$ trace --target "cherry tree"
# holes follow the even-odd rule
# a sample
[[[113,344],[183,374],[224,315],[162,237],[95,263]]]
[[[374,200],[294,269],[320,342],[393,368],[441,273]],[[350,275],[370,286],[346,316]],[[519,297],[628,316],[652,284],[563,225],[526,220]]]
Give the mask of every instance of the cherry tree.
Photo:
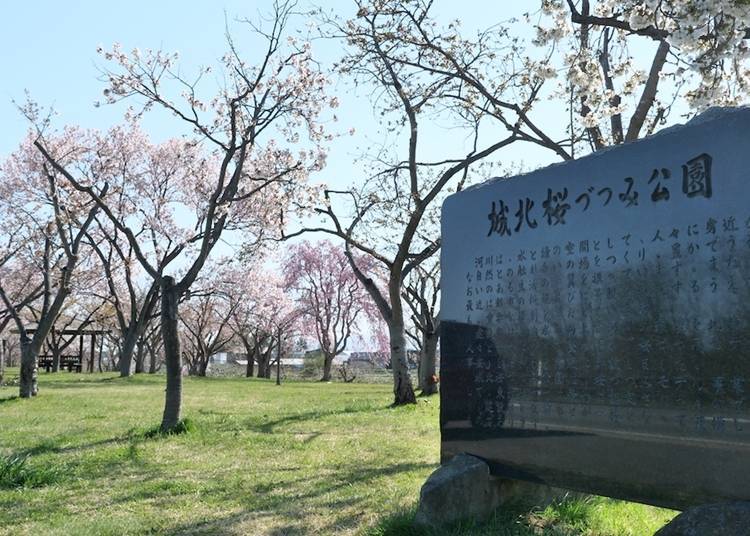
[[[191,131],[192,135],[147,149],[146,173],[128,173],[131,180],[121,181],[117,187],[130,189],[136,201],[132,205],[141,221],[135,229],[131,219],[115,213],[113,196],[102,195],[102,186],[88,181],[63,165],[40,142],[36,143],[53,167],[79,191],[86,193],[126,238],[144,271],[161,286],[161,326],[167,377],[166,400],[161,429],[172,430],[181,420],[182,379],[180,343],[178,333],[178,301],[189,291],[225,230],[236,230],[256,240],[268,233],[293,200],[306,193],[304,183],[309,173],[323,167],[325,132],[317,117],[331,102],[323,95],[327,81],[313,59],[310,45],[283,39],[293,6],[287,3],[275,5],[269,32],[253,26],[257,36],[267,43],[256,64],[249,64],[242,58],[230,37],[227,52],[220,62],[224,83],[213,97],[202,99],[204,88],[200,83],[211,69],[205,68],[192,80],[187,80],[176,66],[177,55],[148,50],[126,53],[118,46],[100,52],[112,67],[105,69],[108,85],[104,93],[108,103],[129,100],[143,105],[137,115],[156,108],[169,112]],[[177,279],[168,268],[179,257],[184,270]],[[176,217],[177,207],[192,211],[193,220],[184,226],[185,217]],[[141,236],[136,233],[145,220],[148,231]],[[297,143],[301,148],[295,152],[291,147]]]
[[[416,399],[408,370],[405,325],[408,315],[402,299],[404,280],[420,263],[439,251],[438,204],[447,193],[461,189],[468,179],[471,170],[503,149],[522,139],[553,145],[553,141],[538,130],[526,113],[537,89],[522,86],[512,63],[512,52],[506,52],[503,58],[482,47],[474,51],[460,44],[460,66],[508,61],[511,69],[499,70],[493,84],[507,102],[502,112],[488,114],[465,103],[465,84],[448,62],[442,62],[442,69],[427,70],[420,63],[433,53],[426,43],[451,44],[456,36],[453,27],[446,31],[438,27],[430,15],[431,2],[358,1],[356,18],[346,21],[326,19],[327,36],[341,39],[348,47],[338,64],[339,71],[375,88],[374,108],[377,115],[387,118],[384,123],[385,134],[396,138],[369,154],[371,173],[359,186],[346,190],[327,190],[327,204],[316,209],[325,221],[324,226],[309,226],[300,232],[323,232],[337,236],[345,242],[347,255],[353,270],[374,301],[389,330],[395,404],[414,403]],[[453,124],[465,142],[457,144],[453,154],[436,154],[419,139],[425,128],[439,128],[443,124]],[[369,256],[381,266],[386,275],[383,285],[360,269],[354,256],[355,252]]]
[[[39,280],[31,286],[41,285],[42,293],[38,303],[33,302],[34,320],[38,323],[32,336],[28,332],[27,319],[21,314],[5,279],[0,280],[0,299],[16,325],[21,340],[21,375],[19,389],[22,399],[38,394],[37,377],[37,357],[54,324],[69,298],[75,278],[84,262],[84,238],[98,210],[96,205],[69,186],[59,172],[35,147],[35,141],[42,133],[38,131],[27,138],[16,152],[5,161],[0,172],[0,217],[3,227],[17,244],[6,261],[12,257]],[[58,135],[46,137],[49,152],[56,154],[63,165],[74,166],[84,174],[109,175],[112,171],[108,158],[108,150],[103,146],[100,153],[91,150],[92,137],[89,133],[76,129],[67,129]],[[36,113],[32,105],[24,108],[31,118]]]
[[[749,6],[742,2],[667,2],[543,0],[541,12],[527,15],[527,21],[538,26],[538,36],[531,42],[516,34],[519,20],[497,21],[468,37],[463,34],[459,20],[439,25],[432,16],[432,1],[358,0],[356,18],[343,22],[323,16],[330,36],[342,38],[348,49],[337,65],[340,71],[374,87],[375,109],[396,141],[372,150],[369,163],[376,171],[363,186],[342,192],[330,190],[327,196],[338,201],[317,209],[328,221],[328,226],[309,229],[337,235],[347,242],[347,251],[360,250],[381,262],[389,272],[387,289],[361,278],[389,326],[393,354],[395,403],[412,402],[414,397],[406,372],[402,295],[404,281],[411,271],[439,248],[435,202],[447,191],[460,189],[482,162],[492,164],[520,143],[542,148],[551,158],[567,160],[609,144],[632,140],[649,133],[664,122],[677,99],[697,111],[710,104],[737,104],[747,95],[747,47],[745,38]],[[466,153],[434,158],[418,136],[430,122],[452,125],[454,138],[468,140]],[[644,70],[631,58],[627,47],[640,38],[655,44],[651,63]],[[569,108],[568,123],[546,112],[550,106]],[[344,216],[341,197],[349,198],[350,215]],[[390,147],[403,145],[403,157],[396,157]]]
[[[143,371],[143,336],[153,318],[158,302],[159,283],[152,279],[145,287],[138,280],[137,263],[133,249],[120,231],[106,221],[97,218],[92,232],[87,235],[87,241],[99,260],[104,274],[103,279],[107,286],[99,296],[111,305],[113,322],[108,323],[119,335],[117,342],[119,349],[118,364],[121,378],[131,374],[134,351],[138,346],[136,373]],[[133,212],[124,206],[131,201],[124,197],[125,190],[120,190],[120,205],[116,210],[117,214],[124,215]]]
[[[287,300],[283,292],[278,275],[263,268],[262,263],[257,262],[244,263],[242,267],[234,265],[226,267],[223,276],[231,304],[231,315],[229,327],[236,338],[242,345],[247,356],[246,377],[254,377],[256,361],[258,365],[257,377],[270,377],[269,365],[273,348],[272,327],[270,321],[273,317],[277,304],[285,304]]]
[[[750,25],[750,7],[747,3],[730,0],[714,2],[617,0],[598,1],[580,0],[542,0],[540,13],[526,15],[527,22],[534,23],[537,32],[534,45],[550,50],[544,65],[534,63],[535,70],[559,81],[557,89],[547,97],[566,102],[571,115],[569,134],[573,149],[579,140],[595,151],[607,145],[631,141],[648,134],[667,122],[672,111],[700,111],[710,106],[735,106],[747,100],[750,83],[748,32]],[[639,46],[637,56],[631,51]]]
[[[316,243],[304,242],[290,246],[283,264],[283,271],[285,275],[285,285],[296,293],[300,311],[310,333],[314,334],[324,358],[322,381],[331,381],[331,366],[334,358],[345,350],[353,329],[357,328],[357,323],[365,317],[377,314],[374,304],[350,266],[343,248],[334,246],[330,241],[321,241]],[[367,273],[367,258],[357,259],[359,269]]]
[[[22,247],[15,243],[12,235],[0,250],[0,279],[3,283],[3,290],[5,297],[0,303],[0,385],[2,384],[6,362],[10,357],[10,350],[6,336],[6,331],[13,321],[14,315],[23,315],[23,311],[42,296],[44,290],[42,282],[32,284],[37,278],[33,270],[29,270],[29,266],[19,260],[17,254]]]
[[[233,286],[232,299],[236,304],[231,323],[233,333],[238,337],[246,351],[248,362],[246,376],[250,378],[254,363],[257,363],[257,377],[270,378],[272,374],[272,367],[275,358],[277,365],[288,344],[300,328],[299,324],[301,313],[297,304],[286,290],[283,279],[275,272],[257,265],[244,274],[245,283]]]
[[[409,20],[392,37],[409,48],[411,55],[393,58],[398,65],[405,64],[433,76],[450,76],[463,87],[456,99],[471,113],[486,114],[518,127],[518,140],[542,147],[558,158],[569,159],[606,146],[631,141],[654,132],[656,128],[667,123],[673,110],[688,115],[716,105],[737,105],[747,101],[750,79],[748,74],[750,6],[739,1],[695,2],[683,0],[540,0],[538,11],[525,13],[522,20],[495,21],[474,37],[464,37],[458,20],[438,30],[428,15],[432,3],[392,1],[360,5],[362,11],[402,13]],[[560,121],[560,115],[546,113],[545,100],[568,112],[568,121]],[[514,30],[532,26],[537,33],[531,41]],[[522,98],[523,102],[508,100],[508,89]]]
[[[229,324],[238,304],[237,300],[231,299],[232,287],[230,282],[222,278],[220,272],[214,272],[214,276],[209,278],[202,278],[196,281],[197,290],[191,292],[183,304],[180,311],[180,320],[185,329],[183,340],[187,341],[186,347],[183,353],[190,375],[205,376],[211,356],[224,350],[232,340],[233,334]]]

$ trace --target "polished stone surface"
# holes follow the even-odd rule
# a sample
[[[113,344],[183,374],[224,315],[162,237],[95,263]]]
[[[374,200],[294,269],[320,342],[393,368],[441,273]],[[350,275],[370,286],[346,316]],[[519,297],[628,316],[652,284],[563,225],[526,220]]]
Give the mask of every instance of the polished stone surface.
[[[464,451],[486,459],[497,475],[678,508],[709,502],[750,499],[750,413],[747,400],[750,377],[750,232],[750,109],[712,111],[692,122],[647,139],[519,177],[490,181],[450,197],[443,206],[441,384],[441,423],[443,459]]]

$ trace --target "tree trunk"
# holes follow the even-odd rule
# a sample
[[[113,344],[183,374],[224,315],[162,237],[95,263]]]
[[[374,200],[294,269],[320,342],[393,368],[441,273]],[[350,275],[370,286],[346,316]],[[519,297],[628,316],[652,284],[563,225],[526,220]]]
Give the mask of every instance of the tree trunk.
[[[423,334],[423,344],[422,353],[420,361],[419,382],[422,395],[431,395],[438,392],[438,387],[436,369],[436,355],[438,340],[439,338],[437,333],[432,332]]]
[[[406,350],[406,343],[405,328],[403,322],[399,322],[392,320],[389,326],[391,361],[394,384],[394,406],[412,403],[416,403],[416,399],[409,374]]]
[[[7,354],[7,341],[3,338],[0,342],[0,386],[2,386],[4,378]]]
[[[148,350],[150,358],[149,370],[148,373],[151,374],[155,374],[157,370],[157,353],[156,349],[152,348],[150,344],[148,346]]]
[[[52,335],[53,343],[50,348],[52,355],[52,364],[51,371],[56,373],[60,371],[61,353],[60,348],[56,341],[54,341],[55,337],[54,329]]]
[[[421,339],[423,339],[422,348],[419,349],[420,353],[420,357],[418,362],[417,381],[417,387],[420,391],[424,391],[425,385],[424,378],[425,374],[423,373],[425,361],[424,354],[425,356],[424,343],[424,334]]]
[[[249,378],[253,376],[254,370],[254,360],[253,351],[245,344],[245,349],[247,358],[246,373],[246,377]]]
[[[324,352],[323,375],[320,381],[326,382],[331,381],[331,374],[332,362],[334,355],[328,352]]]
[[[277,353],[276,366],[276,385],[279,386],[281,385],[280,376],[281,365],[282,349],[282,342],[281,333],[279,330],[278,341]]]
[[[51,371],[56,373],[60,371],[61,352],[59,342],[56,336],[56,331],[54,326],[51,331],[50,336],[51,344],[48,345],[48,349],[52,354],[52,364]]]
[[[138,335],[137,331],[134,326],[131,325],[124,340],[120,351],[119,364],[120,377],[128,377],[131,375],[132,361],[134,350],[136,346]]]
[[[269,379],[271,378],[272,367],[271,356],[272,351],[273,347],[271,346],[266,352],[262,352],[259,354],[258,365],[258,377]]]
[[[38,391],[37,374],[37,360],[38,350],[35,351],[31,338],[25,337],[21,339],[21,366],[19,388],[19,396],[22,398],[29,398],[37,395]]]
[[[163,276],[161,282],[161,326],[166,368],[166,391],[165,404],[161,428],[162,432],[167,432],[175,428],[181,420],[182,383],[181,356],[178,328],[178,306],[179,294],[172,276]]]
[[[99,372],[102,373],[103,371],[103,366],[102,361],[103,357],[101,351],[98,353],[97,360],[97,367]],[[92,338],[92,356],[94,355],[95,349],[95,345],[94,347],[95,341],[93,337]]]
[[[206,377],[210,358],[209,356],[204,354],[200,358],[198,362],[198,376],[202,377]]]
[[[136,346],[137,350],[135,353],[135,374],[144,373],[145,357],[145,345],[143,341],[139,337],[139,341]]]

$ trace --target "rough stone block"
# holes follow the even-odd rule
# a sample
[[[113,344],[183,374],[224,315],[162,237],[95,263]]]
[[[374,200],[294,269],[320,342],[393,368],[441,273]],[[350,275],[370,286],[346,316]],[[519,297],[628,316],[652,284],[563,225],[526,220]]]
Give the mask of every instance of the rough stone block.
[[[469,455],[459,454],[431,474],[421,489],[419,506],[415,519],[416,524],[430,526],[442,526],[463,519],[483,520],[488,518],[500,504],[500,480],[491,476],[488,465],[480,459]]]
[[[653,536],[747,536],[750,532],[750,502],[730,502],[697,506],[684,511],[661,529]]]
[[[521,500],[539,507],[543,507],[570,494],[566,490],[533,483],[499,478],[491,475],[487,464],[479,458],[466,454],[459,454],[431,474],[421,489],[420,500],[415,522],[420,525],[439,527],[464,519],[479,521],[487,520],[499,506],[513,500]]]

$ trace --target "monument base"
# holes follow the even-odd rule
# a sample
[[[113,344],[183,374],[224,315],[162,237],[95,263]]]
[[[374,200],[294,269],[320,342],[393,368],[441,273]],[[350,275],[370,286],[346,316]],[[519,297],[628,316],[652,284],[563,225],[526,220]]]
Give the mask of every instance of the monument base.
[[[653,536],[746,536],[750,530],[750,502],[731,502],[729,503],[720,503],[697,506],[684,511],[661,529]]]
[[[567,490],[534,483],[500,478],[491,475],[489,467],[482,459],[466,454],[459,454],[433,472],[422,487],[420,494],[420,500],[415,519],[415,523],[422,526],[441,527],[462,520],[471,520],[479,522],[487,520],[497,508],[510,501],[522,501],[542,508],[571,494]]]

